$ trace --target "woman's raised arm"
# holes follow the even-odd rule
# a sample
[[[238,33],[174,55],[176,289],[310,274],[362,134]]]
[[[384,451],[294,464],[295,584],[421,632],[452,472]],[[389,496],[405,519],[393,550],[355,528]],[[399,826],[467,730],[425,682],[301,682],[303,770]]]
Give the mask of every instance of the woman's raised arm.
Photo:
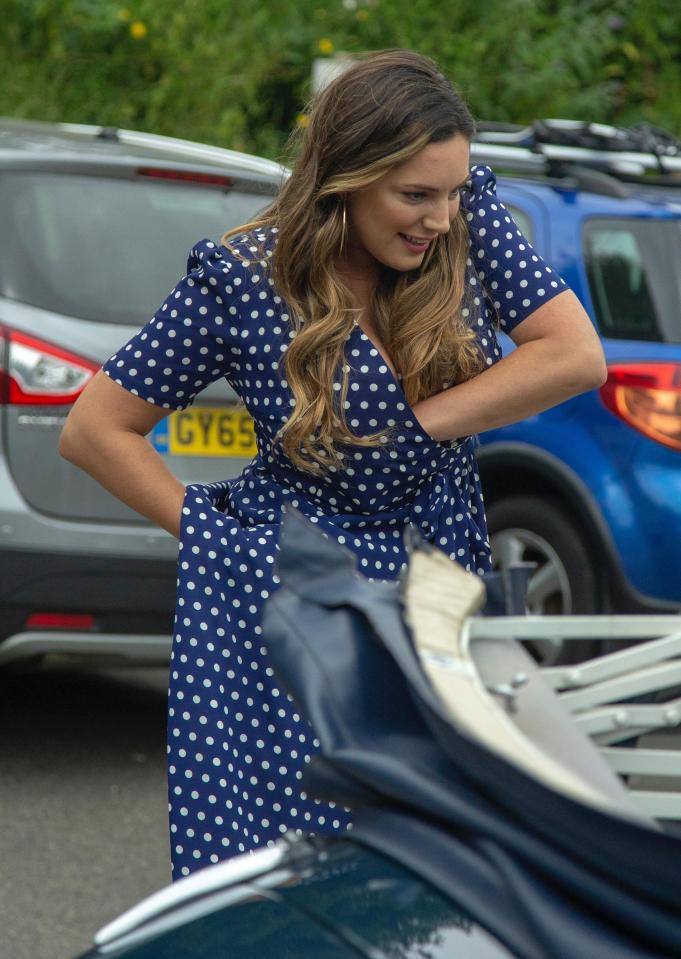
[[[599,387],[605,380],[607,372],[599,338],[588,316],[572,291],[565,290],[543,304],[513,329],[509,334],[518,347],[513,352],[469,381],[430,397],[414,406],[414,412],[425,431],[438,440],[447,440],[507,425],[533,415],[583,392]]]

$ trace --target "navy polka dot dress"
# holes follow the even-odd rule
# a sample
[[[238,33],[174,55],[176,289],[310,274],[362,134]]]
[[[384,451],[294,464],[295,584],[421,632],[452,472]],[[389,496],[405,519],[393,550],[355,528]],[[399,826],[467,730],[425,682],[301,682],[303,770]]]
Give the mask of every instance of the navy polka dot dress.
[[[186,408],[206,385],[224,376],[238,393],[255,421],[258,454],[237,479],[187,487],[181,520],[176,618],[171,667],[168,733],[170,830],[174,877],[272,842],[288,829],[317,833],[347,829],[351,818],[343,808],[313,800],[300,789],[303,770],[318,745],[309,726],[278,686],[261,641],[262,606],[277,585],[276,561],[281,515],[289,503],[356,554],[360,571],[368,577],[390,580],[398,576],[405,560],[403,533],[409,523],[465,568],[481,573],[489,568],[489,549],[472,439],[439,443],[425,432],[410,409],[400,385],[363,331],[355,325],[345,346],[351,380],[345,404],[348,423],[359,435],[387,431],[378,447],[351,451],[345,467],[320,478],[297,470],[273,441],[293,402],[280,362],[293,336],[285,305],[273,287],[268,266],[278,231],[271,227],[233,241],[241,256],[205,240],[191,251],[187,273],[147,326],[105,364],[105,373],[130,392],[169,411]],[[490,365],[500,356],[492,320],[508,331],[565,287],[525,240],[496,196],[494,175],[487,167],[474,167],[462,199],[472,239],[467,280],[473,286],[469,318]]]

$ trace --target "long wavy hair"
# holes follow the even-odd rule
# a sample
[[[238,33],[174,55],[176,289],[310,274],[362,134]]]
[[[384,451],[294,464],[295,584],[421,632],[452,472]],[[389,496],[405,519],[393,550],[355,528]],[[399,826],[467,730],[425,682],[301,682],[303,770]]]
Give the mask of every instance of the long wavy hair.
[[[344,448],[355,446],[375,446],[386,439],[378,433],[363,437],[351,432],[344,415],[350,370],[343,352],[358,312],[338,269],[339,255],[346,240],[347,196],[373,183],[428,144],[462,135],[470,141],[476,127],[467,106],[432,60],[413,52],[398,49],[363,55],[314,99],[307,115],[310,123],[292,135],[297,154],[291,174],[272,205],[254,221],[229,231],[221,238],[224,245],[236,234],[273,226],[278,229],[277,243],[270,261],[274,286],[287,305],[295,335],[284,356],[285,378],[296,402],[277,437],[285,453],[297,468],[316,473],[344,467]],[[448,232],[432,242],[418,269],[402,272],[383,266],[371,305],[373,323],[402,377],[401,383],[408,402],[412,405],[449,385],[460,383],[481,371],[485,362],[467,323],[465,270],[469,243],[464,215],[459,211]],[[333,384],[340,374],[340,391]]]

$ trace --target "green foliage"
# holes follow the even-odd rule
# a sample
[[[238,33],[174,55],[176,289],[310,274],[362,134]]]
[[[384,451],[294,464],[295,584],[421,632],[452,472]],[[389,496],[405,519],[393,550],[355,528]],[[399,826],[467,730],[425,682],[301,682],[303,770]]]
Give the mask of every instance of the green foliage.
[[[199,140],[278,157],[310,94],[310,68],[315,57],[395,46],[411,47],[434,57],[467,98],[474,113],[483,119],[522,122],[538,117],[555,116],[628,124],[647,119],[681,136],[681,5],[675,0],[419,0],[172,0],[69,0],[0,0],[3,28],[0,38],[0,115],[128,127]]]

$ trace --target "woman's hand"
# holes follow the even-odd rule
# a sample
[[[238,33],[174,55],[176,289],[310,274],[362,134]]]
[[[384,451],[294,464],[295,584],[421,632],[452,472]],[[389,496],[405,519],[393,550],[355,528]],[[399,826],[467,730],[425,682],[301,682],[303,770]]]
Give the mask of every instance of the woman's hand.
[[[88,473],[111,493],[134,510],[175,536],[179,536],[181,508],[185,491],[184,484],[168,470],[162,458],[145,438],[148,433],[168,412],[135,396],[115,383],[100,370],[88,385],[76,402],[68,417],[60,438],[59,452],[63,457]]]
[[[588,316],[573,293],[567,289],[541,306],[515,327],[510,335],[518,348],[471,380],[432,396],[414,406],[413,411],[425,431],[435,439],[444,441],[508,425],[540,412],[583,392],[600,387],[608,375],[599,338]]]

